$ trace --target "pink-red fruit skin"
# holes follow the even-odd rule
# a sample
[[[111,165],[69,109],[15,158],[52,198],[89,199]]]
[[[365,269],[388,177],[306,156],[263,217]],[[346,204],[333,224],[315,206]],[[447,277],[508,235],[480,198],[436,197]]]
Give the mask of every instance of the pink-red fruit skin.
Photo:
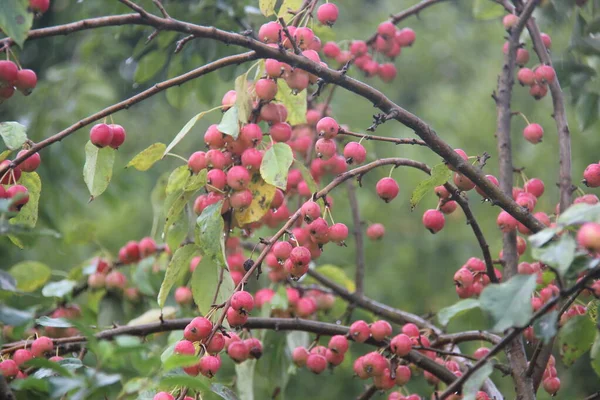
[[[434,234],[442,230],[445,224],[445,220],[444,216],[442,212],[438,210],[430,209],[425,212],[422,220],[424,225],[430,232]]]
[[[93,126],[90,132],[90,140],[96,147],[103,148],[110,145],[112,141],[113,137],[113,132],[111,127],[107,124],[101,123],[102,124],[97,124]]]
[[[388,203],[394,199],[398,195],[399,191],[399,187],[396,181],[392,178],[386,177],[388,178],[383,178],[379,180],[376,186],[376,191],[379,197]]]

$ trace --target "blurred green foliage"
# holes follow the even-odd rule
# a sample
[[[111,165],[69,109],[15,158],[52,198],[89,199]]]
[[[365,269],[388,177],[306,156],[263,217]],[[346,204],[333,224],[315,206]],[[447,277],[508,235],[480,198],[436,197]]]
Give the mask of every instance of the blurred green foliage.
[[[169,156],[146,172],[123,168],[135,154],[156,142],[168,143],[192,116],[220,104],[221,95],[233,88],[233,79],[250,66],[230,67],[164,92],[108,119],[125,126],[129,138],[118,151],[112,182],[105,193],[91,202],[82,175],[88,127],[42,151],[40,213],[38,227],[60,231],[62,238],[38,237],[21,251],[4,238],[0,240],[1,268],[6,270],[24,260],[44,261],[58,279],[96,253],[107,251],[114,255],[125,242],[150,235],[153,224],[152,189],[161,176],[182,164]],[[178,54],[172,54],[180,35],[163,31],[150,44],[144,45],[151,29],[139,26],[105,28],[28,42],[18,54],[22,66],[36,70],[41,81],[30,97],[17,96],[0,106],[0,120],[22,122],[33,142],[42,140],[83,118],[154,84],[229,54],[239,53],[240,49],[203,39],[193,40]],[[398,77],[391,85],[350,73],[381,90],[395,102],[430,123],[444,140],[471,155],[490,153],[485,171],[497,175],[495,136],[496,112],[492,97],[503,60],[501,48],[506,36],[498,18],[483,20],[474,18],[473,8],[483,6],[477,2],[443,2],[401,23],[416,30],[417,42],[397,58]],[[387,205],[375,196],[374,183],[390,171],[382,168],[367,175],[357,193],[363,219],[368,223],[382,222],[387,230],[382,241],[366,243],[366,293],[376,300],[425,316],[457,301],[452,275],[468,258],[482,254],[459,209],[447,219],[446,229],[433,237],[420,225],[422,212],[437,205],[434,193],[428,194],[413,212],[410,208],[410,193],[425,176],[419,170],[397,169],[393,174],[401,186],[399,198]],[[600,89],[595,78],[598,55],[597,39],[586,35],[598,31],[591,14],[597,0],[581,10],[573,10],[566,1],[544,2],[537,16],[542,30],[552,36],[552,54],[565,87],[573,146],[573,177],[576,184],[587,164],[598,161],[599,135],[595,135]],[[543,179],[547,189],[536,208],[551,214],[557,202],[558,148],[550,96],[536,102],[516,84],[512,109],[541,124],[546,132],[543,143],[533,146],[520,136],[525,123],[519,117],[513,120],[514,165],[525,168],[525,175]],[[254,1],[163,1],[173,17],[234,31],[244,31],[238,20],[256,28],[264,21]],[[341,18],[332,30],[323,30],[322,39],[340,41],[369,37],[379,22],[412,4],[406,1],[350,0],[339,2]],[[285,396],[289,399],[353,398],[363,389],[363,382],[353,378],[349,359],[332,374],[316,377],[304,370],[291,377]],[[130,12],[118,2],[53,0],[52,10],[34,23],[34,28],[57,25],[90,17]],[[362,133],[377,110],[365,100],[338,88],[332,106],[335,119]],[[576,399],[600,390],[599,380],[590,368],[587,354],[567,371],[559,365],[562,388],[558,398]],[[432,166],[440,162],[439,157],[422,147],[365,142],[369,159],[398,156],[421,160]],[[470,193],[471,206],[487,238],[494,257],[501,248],[501,235],[494,222],[499,210]],[[354,239],[347,240],[348,247],[329,246],[318,263],[339,265],[352,277],[355,264]],[[185,157],[203,147],[202,134],[208,125],[219,121],[218,112],[205,116],[174,151]],[[129,362],[119,360],[119,365],[104,364],[110,371],[132,376],[154,373],[149,360],[138,360],[138,354]],[[479,312],[470,312],[450,322],[449,331],[483,328],[489,326]],[[353,225],[344,187],[333,192],[335,221]],[[378,136],[413,137],[411,130],[390,121],[377,129]],[[12,306],[24,309],[39,301],[30,295],[6,300]],[[503,393],[512,393],[512,380],[495,372],[493,376]],[[430,391],[423,379],[417,379],[408,388],[425,394]],[[233,367],[228,361],[220,381],[226,383]],[[82,303],[98,312],[98,303],[88,296]],[[360,346],[351,347],[354,356],[367,348]],[[466,353],[481,345],[477,343],[463,348]],[[155,12],[150,0],[139,2]],[[373,318],[358,311],[354,317]],[[341,315],[329,315],[326,319],[334,321]],[[515,176],[515,185],[523,181]]]

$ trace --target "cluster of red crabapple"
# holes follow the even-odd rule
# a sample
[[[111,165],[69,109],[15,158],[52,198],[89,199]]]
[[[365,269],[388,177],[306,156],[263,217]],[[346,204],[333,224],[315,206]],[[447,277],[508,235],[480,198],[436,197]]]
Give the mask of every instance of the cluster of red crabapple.
[[[31,344],[29,349],[25,348],[16,350],[12,355],[12,357],[0,361],[0,374],[4,376],[7,379],[23,379],[27,377],[27,374],[23,371],[26,367],[25,363],[34,358],[44,358],[50,356],[50,361],[58,362],[63,358],[59,356],[51,356],[54,350],[53,340],[45,336],[38,336]]]

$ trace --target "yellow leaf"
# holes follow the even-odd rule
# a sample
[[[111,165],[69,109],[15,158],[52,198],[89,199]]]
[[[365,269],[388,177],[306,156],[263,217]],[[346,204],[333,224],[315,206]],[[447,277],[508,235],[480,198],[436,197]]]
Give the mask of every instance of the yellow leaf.
[[[146,324],[160,321],[161,309],[151,309],[146,312],[138,317],[129,321],[126,326],[133,326]],[[164,307],[162,310],[163,319],[174,319],[177,310],[173,307]]]
[[[259,220],[269,211],[271,202],[273,200],[276,190],[275,186],[266,183],[262,178],[259,173],[255,173],[252,178],[248,188],[252,193],[253,199],[251,205],[243,211],[236,211],[234,215],[239,227]]]

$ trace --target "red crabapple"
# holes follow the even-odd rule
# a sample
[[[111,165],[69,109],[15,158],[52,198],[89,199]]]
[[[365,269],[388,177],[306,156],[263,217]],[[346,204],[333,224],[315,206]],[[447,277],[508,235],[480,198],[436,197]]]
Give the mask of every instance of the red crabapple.
[[[366,158],[366,151],[364,147],[361,143],[355,142],[348,142],[344,148],[343,153],[344,157],[348,165],[360,164],[364,162]]]
[[[434,234],[438,232],[443,229],[445,223],[445,219],[443,214],[438,210],[430,209],[425,212],[422,219],[423,224],[430,232]]]
[[[559,391],[560,387],[560,382],[559,378],[555,377],[551,378],[549,378],[544,380],[542,384],[543,387],[546,392],[552,395],[553,395]]]
[[[224,348],[225,344],[225,340],[224,335],[220,332],[216,332],[213,337],[210,341],[206,346],[206,351],[210,354],[218,354]]]
[[[367,229],[366,233],[370,240],[379,240],[385,233],[385,228],[382,224],[378,223],[374,223],[376,224],[371,224]]]
[[[320,6],[317,10],[317,18],[321,24],[331,26],[335,23],[339,15],[339,11],[337,6],[332,3],[327,3]]]
[[[14,185],[6,189],[6,197],[13,199],[12,206],[15,210],[19,210],[29,202],[29,194],[28,190],[25,186],[21,185]]]
[[[351,325],[349,329],[349,334],[352,339],[356,342],[361,343],[366,341],[370,336],[370,329],[367,323],[362,320],[358,320]]]
[[[395,25],[391,22],[390,21],[386,21],[381,23],[380,23],[377,29],[377,33],[383,37],[385,39],[395,38],[396,29]]]
[[[340,244],[347,238],[349,233],[348,228],[345,224],[341,223],[336,223],[329,228],[328,235],[329,241]]]
[[[303,347],[297,347],[293,350],[292,355],[292,359],[295,365],[299,367],[302,367],[306,365],[306,362],[309,355],[309,352]]]
[[[523,133],[524,138],[531,143],[536,144],[542,141],[543,133],[544,133],[543,129],[540,125],[536,123],[532,123],[532,124],[527,125],[524,130]]]
[[[329,349],[327,349],[325,355],[327,361],[329,365],[333,366],[337,366],[341,364],[343,362],[345,357],[344,353],[337,353]]]
[[[325,357],[321,355],[317,354],[310,354],[307,358],[306,363],[306,367],[312,372],[316,374],[322,373],[327,367],[327,361]]]
[[[276,43],[279,41],[279,37],[282,29],[281,25],[277,22],[272,21],[267,23],[266,23],[261,26],[258,32],[258,39],[263,42],[268,43]]]
[[[249,339],[245,339],[243,343],[245,344],[249,351],[249,358],[255,359],[259,359],[262,356],[263,352],[263,348],[262,344],[260,340],[256,338],[247,338]]]
[[[456,209],[458,205],[456,202],[457,201],[447,201],[440,205],[440,211],[441,211],[445,214],[449,214],[453,213]]]
[[[234,190],[241,190],[246,189],[250,182],[250,174],[247,169],[241,166],[234,166],[228,171],[227,176],[227,184]]]
[[[299,246],[292,249],[289,260],[296,265],[309,265],[311,257],[310,256],[310,252],[305,246]]]
[[[403,386],[409,382],[411,377],[411,371],[409,367],[405,365],[399,365],[396,369],[396,377],[395,381],[398,386]]]
[[[390,348],[392,352],[400,357],[406,356],[412,349],[413,342],[409,336],[403,333],[393,337],[390,342]]]
[[[18,365],[16,366],[20,366],[24,363],[30,360],[34,357],[30,350],[23,349],[18,349],[13,353],[12,360]]]
[[[198,151],[193,153],[188,160],[188,167],[192,172],[194,174],[198,174],[199,172],[207,167],[206,153],[202,151]]]
[[[586,186],[594,188],[600,186],[600,164],[591,164],[584,170],[583,177],[583,182]]]
[[[0,86],[4,86],[4,83],[11,87],[15,85],[18,78],[19,70],[16,64],[11,61],[7,60],[0,60]]]
[[[52,339],[45,336],[40,336],[32,342],[31,347],[31,352],[34,357],[43,357],[47,353],[51,353],[54,349],[54,345]]]
[[[542,180],[536,178],[532,178],[527,181],[524,186],[524,191],[533,194],[534,196],[538,198],[543,195],[545,189],[544,184]]]
[[[290,140],[292,135],[292,128],[288,123],[284,122],[279,122],[272,124],[270,128],[269,133],[272,139],[276,142],[286,142]]]
[[[372,336],[374,340],[381,341],[388,337],[392,332],[392,326],[387,321],[383,320],[379,320],[372,323],[370,327],[371,336]]]
[[[374,385],[377,389],[384,390],[388,390],[394,387],[396,383],[395,384],[395,379],[391,379],[391,374],[389,368],[384,369],[384,370],[382,375],[374,377],[373,380]]]
[[[126,132],[124,128],[120,125],[118,124],[112,124],[110,125],[109,125],[113,133],[112,139],[110,143],[109,144],[110,147],[114,149],[118,149],[124,142],[126,138]]]
[[[103,288],[105,285],[105,275],[101,273],[96,272],[89,275],[87,280],[88,286],[92,289],[96,289]]]
[[[341,335],[335,335],[330,338],[330,340],[328,344],[328,348],[337,353],[339,353],[343,354],[347,352],[349,347],[349,345],[348,341],[345,336]]]
[[[219,193],[223,191],[228,180],[228,174],[221,170],[216,168],[211,170],[207,172],[207,190],[211,192],[215,192]],[[247,176],[243,176],[236,172],[233,174],[231,180],[233,184],[237,186],[241,186],[244,181],[249,183],[249,175],[248,171],[244,167],[239,167],[246,172]],[[237,182],[233,179],[239,177],[243,180],[241,182]]]
[[[587,222],[582,225],[579,230],[577,234],[577,241],[580,246],[587,249],[591,251],[600,251],[600,224],[592,222]]]
[[[365,355],[363,359],[363,367],[366,372],[371,376],[379,376],[383,375],[386,368],[388,368],[388,362],[386,358],[378,352],[374,351]]]
[[[113,139],[113,132],[111,126],[106,124],[102,123],[94,125],[90,131],[90,140],[95,146],[99,148],[103,148],[110,145]]]
[[[39,166],[41,162],[41,158],[39,154],[38,152],[34,153],[20,164],[19,167],[22,171],[27,172],[34,172]],[[17,157],[19,157],[23,155],[27,152],[27,150],[23,150],[18,153]]]
[[[236,341],[229,344],[227,348],[227,353],[232,360],[237,363],[240,363],[248,359],[249,354],[249,350],[245,343],[241,341]]]
[[[486,179],[490,181],[493,184],[498,187],[499,186],[499,182],[497,178],[495,176],[491,175],[485,175]],[[477,185],[475,188],[476,192],[482,196],[482,197],[487,198],[487,196]]]
[[[522,48],[518,48],[517,50],[516,57],[516,64],[521,67],[527,64],[529,61],[530,56],[528,51],[526,49]]]
[[[486,347],[480,347],[474,352],[473,357],[480,359],[484,357],[490,353],[490,349]]]
[[[193,295],[191,289],[185,286],[180,286],[182,287],[178,287],[175,291],[174,297],[176,302],[181,305],[188,305],[192,303],[193,301]]]
[[[175,400],[175,397],[169,393],[164,391],[162,392],[158,392],[153,398],[153,400]]]
[[[532,86],[536,81],[535,72],[528,68],[521,68],[517,74],[517,78],[521,85],[526,86]]]
[[[18,374],[19,370],[19,368],[17,364],[14,360],[10,359],[6,359],[6,360],[0,362],[0,374],[8,378],[14,377]]]
[[[324,160],[328,160],[333,157],[336,152],[337,148],[336,142],[330,139],[320,138],[315,144],[315,150],[318,157]]]
[[[395,40],[398,45],[402,47],[407,47],[412,46],[416,38],[416,35],[414,31],[410,28],[403,28],[401,29],[395,33]]]
[[[508,14],[503,17],[503,18],[502,22],[506,30],[509,30],[518,24],[519,18],[517,15],[513,14]]]
[[[555,69],[550,66],[546,65],[542,65],[537,68],[536,68],[534,72],[535,76],[537,82],[542,83],[551,83],[555,80],[556,76],[556,74]]]
[[[33,70],[27,69],[22,69],[18,71],[15,86],[18,90],[26,96],[32,93],[33,89],[37,86],[37,76]]]
[[[548,91],[547,85],[541,84],[536,83],[530,86],[530,95],[534,97],[536,100],[540,100],[541,98],[545,97]]]
[[[204,355],[200,361],[199,366],[199,370],[201,374],[207,377],[212,378],[217,372],[221,366],[221,360],[219,356]]]
[[[183,337],[186,339],[193,342],[202,340],[207,338],[210,334],[212,330],[213,326],[211,322],[207,319],[203,317],[196,317],[190,321],[190,322],[184,329]]]
[[[383,199],[387,204],[392,200],[398,195],[399,191],[399,187],[396,181],[393,178],[387,177],[379,180],[376,186],[376,191],[379,197]]]
[[[256,81],[254,86],[255,88],[256,95],[261,101],[268,102],[274,99],[277,93],[278,89],[276,81],[271,79],[263,78]]]
[[[475,185],[470,179],[463,175],[459,173],[455,173],[453,179],[454,182],[457,187],[462,191],[468,191],[474,188],[476,186]]]
[[[254,307],[254,300],[251,294],[245,291],[237,291],[232,295],[231,300],[231,308],[237,311],[242,311],[247,313],[252,311]]]
[[[395,78],[397,75],[397,70],[394,64],[392,63],[384,63],[379,66],[378,70],[378,74],[382,81],[387,82],[392,82]]]
[[[336,120],[330,117],[324,117],[317,122],[316,128],[317,134],[324,137],[326,139],[332,139],[336,137],[340,129],[339,125]]]
[[[468,156],[464,150],[460,149],[454,149],[454,150],[463,160],[468,161]],[[446,164],[449,169],[453,171],[457,171],[456,170],[451,164],[448,163]]]

